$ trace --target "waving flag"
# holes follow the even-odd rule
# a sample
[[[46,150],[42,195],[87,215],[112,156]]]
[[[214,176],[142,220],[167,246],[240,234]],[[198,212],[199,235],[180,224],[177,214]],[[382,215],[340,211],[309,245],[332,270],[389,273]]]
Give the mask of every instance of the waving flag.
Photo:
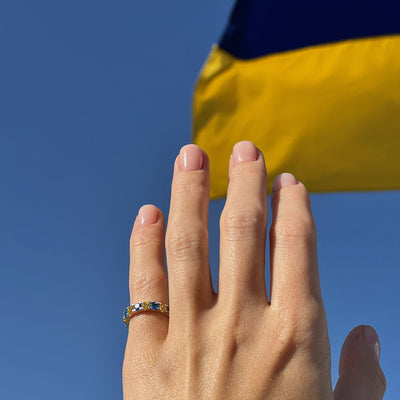
[[[193,106],[193,141],[207,151],[211,160],[211,198],[225,197],[228,180],[228,161],[234,144],[241,140],[251,140],[265,153],[269,175],[269,191],[276,175],[285,171],[291,172],[313,192],[400,189],[400,6],[398,0],[365,1],[355,0],[338,0],[331,2],[316,0],[303,1],[237,0],[228,24],[218,44],[214,44],[196,83]]]

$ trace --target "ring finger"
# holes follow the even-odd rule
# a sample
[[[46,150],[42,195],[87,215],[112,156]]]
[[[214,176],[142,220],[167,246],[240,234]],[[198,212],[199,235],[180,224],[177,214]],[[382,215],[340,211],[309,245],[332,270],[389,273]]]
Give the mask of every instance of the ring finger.
[[[245,301],[267,305],[267,300],[264,275],[265,267],[265,249],[267,214],[267,174],[262,153],[250,141],[243,141],[235,144],[230,163],[230,178],[226,203],[221,215],[220,224],[221,237],[220,242],[220,267],[219,294],[222,302]]]
[[[131,304],[135,304],[139,302],[152,301],[163,303],[168,303],[168,288],[166,271],[164,265],[164,239],[165,223],[163,215],[159,209],[152,205],[145,205],[140,210],[134,224],[130,241],[130,274],[129,283]],[[168,317],[157,312],[149,312],[134,315],[129,322],[129,337],[131,337],[134,331],[135,343],[147,342],[147,339],[157,337],[161,340],[165,339],[168,329]],[[130,342],[130,338],[128,338],[128,346]]]

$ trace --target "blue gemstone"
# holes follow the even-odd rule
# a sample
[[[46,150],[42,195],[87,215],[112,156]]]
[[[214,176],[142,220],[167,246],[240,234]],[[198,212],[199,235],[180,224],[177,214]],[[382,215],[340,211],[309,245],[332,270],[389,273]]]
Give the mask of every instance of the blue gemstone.
[[[137,303],[136,305],[135,303],[134,309],[135,311],[139,311],[141,308],[141,303]]]
[[[124,317],[127,318],[129,318],[129,314],[127,308],[124,313]]]
[[[159,308],[159,304],[158,304],[155,302],[151,302],[151,308],[154,310],[158,310]]]

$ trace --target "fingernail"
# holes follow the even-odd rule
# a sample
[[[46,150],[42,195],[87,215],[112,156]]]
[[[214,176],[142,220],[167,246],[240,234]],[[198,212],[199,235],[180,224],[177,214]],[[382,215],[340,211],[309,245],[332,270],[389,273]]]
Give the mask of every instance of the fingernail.
[[[290,173],[282,173],[275,178],[273,185],[273,192],[274,192],[286,186],[295,185],[298,183],[297,179]]]
[[[237,143],[236,143],[234,147],[233,148],[233,161],[234,165],[244,162],[256,161],[258,158],[258,152],[255,146],[252,142],[248,141],[242,141]]]
[[[204,163],[202,150],[198,146],[193,144],[190,144],[183,147],[180,152],[179,159],[179,165],[181,171],[190,171],[199,170],[203,168]]]
[[[148,225],[156,223],[158,220],[158,212],[156,208],[154,206],[150,205],[145,205],[140,208],[138,215],[138,221],[140,225]]]
[[[364,336],[363,336],[365,344],[372,350],[373,350],[378,358],[379,360],[380,356],[380,347],[379,338],[375,330],[371,327],[367,325],[365,326],[364,327]]]

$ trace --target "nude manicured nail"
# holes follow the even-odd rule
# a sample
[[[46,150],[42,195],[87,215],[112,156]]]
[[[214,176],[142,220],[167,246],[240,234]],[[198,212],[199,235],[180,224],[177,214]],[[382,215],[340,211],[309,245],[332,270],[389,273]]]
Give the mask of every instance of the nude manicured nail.
[[[294,185],[298,184],[298,182],[296,178],[290,173],[282,173],[275,178],[273,186],[273,191],[276,191],[286,186]]]
[[[378,358],[379,360],[380,356],[380,347],[379,338],[375,330],[371,327],[367,325],[365,326],[364,327],[364,341],[367,346],[372,350],[373,350]]]
[[[257,149],[253,143],[249,141],[241,141],[236,144],[233,148],[233,161],[234,165],[244,162],[256,161],[258,158],[258,153]]]
[[[202,170],[204,163],[202,150],[198,146],[193,144],[190,144],[183,147],[180,152],[179,159],[179,165],[181,171],[187,171]]]
[[[158,220],[158,212],[156,208],[151,205],[145,205],[140,208],[138,215],[138,221],[140,225],[148,225],[156,223]]]

